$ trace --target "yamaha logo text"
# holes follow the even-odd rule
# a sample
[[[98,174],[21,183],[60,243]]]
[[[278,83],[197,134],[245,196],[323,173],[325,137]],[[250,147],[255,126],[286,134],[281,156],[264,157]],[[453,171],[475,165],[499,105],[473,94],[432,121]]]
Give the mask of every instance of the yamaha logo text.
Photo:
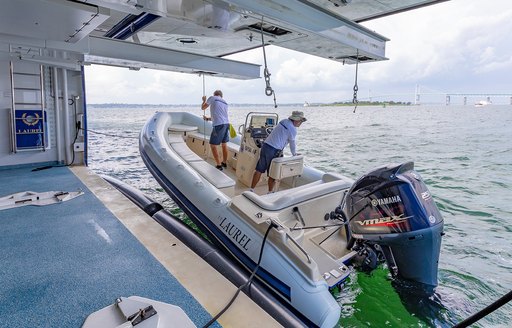
[[[372,206],[379,206],[391,204],[395,203],[402,202],[401,197],[397,195],[395,196],[378,199],[372,199],[371,202]]]

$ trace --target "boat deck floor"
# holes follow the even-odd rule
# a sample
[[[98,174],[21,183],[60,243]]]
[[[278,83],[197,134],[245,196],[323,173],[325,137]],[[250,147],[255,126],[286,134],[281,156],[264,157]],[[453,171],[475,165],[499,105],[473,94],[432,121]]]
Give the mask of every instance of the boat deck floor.
[[[236,288],[178,240],[103,180],[84,167],[53,167],[45,170],[33,171],[29,168],[0,170],[0,197],[24,191],[84,191],[84,195],[62,203],[44,206],[25,206],[0,211],[1,250],[0,257],[0,327],[80,327],[89,314],[113,303],[117,297],[137,295],[180,306],[197,326],[202,326],[211,319],[209,312],[216,314],[229,301]],[[243,294],[218,322],[226,326],[280,326]]]

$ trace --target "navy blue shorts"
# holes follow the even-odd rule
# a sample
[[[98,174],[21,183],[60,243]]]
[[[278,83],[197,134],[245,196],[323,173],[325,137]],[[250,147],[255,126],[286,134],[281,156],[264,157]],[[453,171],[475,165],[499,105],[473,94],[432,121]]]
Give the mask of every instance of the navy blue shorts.
[[[273,159],[280,156],[281,154],[281,150],[273,147],[266,143],[263,143],[262,147],[261,148],[260,156],[258,162],[256,166],[256,171],[263,173],[269,170],[271,163]]]
[[[209,143],[212,145],[220,145],[221,143],[225,143],[229,141],[229,124],[223,124],[215,126],[214,126],[211,134]]]

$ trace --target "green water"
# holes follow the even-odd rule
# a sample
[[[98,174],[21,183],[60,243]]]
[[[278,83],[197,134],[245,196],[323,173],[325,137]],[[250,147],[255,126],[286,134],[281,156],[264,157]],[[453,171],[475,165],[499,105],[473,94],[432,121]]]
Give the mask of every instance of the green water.
[[[401,302],[400,298],[392,286],[388,276],[389,274],[387,269],[380,267],[369,274],[357,272],[357,281],[349,284],[351,288],[355,289],[357,293],[357,297],[355,298],[354,311],[349,317],[339,319],[340,326],[347,327],[373,326],[378,327],[426,327],[427,325],[417,317],[410,314]],[[375,304],[382,304],[383,298],[385,301],[385,306],[375,307]]]

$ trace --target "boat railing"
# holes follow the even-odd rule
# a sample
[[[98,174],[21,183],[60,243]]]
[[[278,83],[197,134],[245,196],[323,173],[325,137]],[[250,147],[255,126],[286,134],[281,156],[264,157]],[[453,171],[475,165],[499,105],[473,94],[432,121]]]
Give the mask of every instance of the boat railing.
[[[296,247],[306,258],[308,263],[311,264],[313,262],[311,257],[308,253],[297,241],[289,232],[290,231],[288,227],[284,225],[279,221],[275,220],[271,220],[279,227],[278,231],[281,235],[282,241],[284,245],[289,246],[290,246],[290,243],[287,241],[291,241],[291,246],[292,245]],[[299,253],[291,247],[287,247],[296,254]]]
[[[285,242],[291,241],[293,245],[297,247],[306,257],[309,264],[313,263],[312,262],[312,260],[310,256],[306,251],[289,233],[285,232]]]

